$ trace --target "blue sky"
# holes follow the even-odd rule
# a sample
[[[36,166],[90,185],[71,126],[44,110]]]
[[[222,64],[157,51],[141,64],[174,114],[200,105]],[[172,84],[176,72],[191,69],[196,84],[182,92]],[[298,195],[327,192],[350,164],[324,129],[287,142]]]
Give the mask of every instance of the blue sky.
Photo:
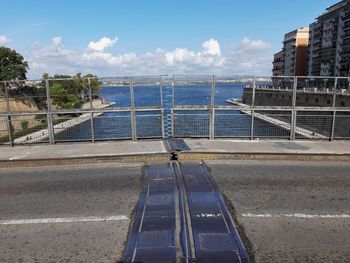
[[[280,49],[284,33],[310,23],[329,6],[338,2],[334,0],[296,0],[292,1],[280,0],[250,0],[245,1],[229,0],[148,0],[138,1],[132,0],[76,1],[0,0],[0,10],[9,12],[1,12],[0,21],[0,44],[13,48],[23,54],[30,64],[30,77],[40,77],[43,72],[71,74],[92,71],[100,75],[183,73],[270,74],[272,54]]]

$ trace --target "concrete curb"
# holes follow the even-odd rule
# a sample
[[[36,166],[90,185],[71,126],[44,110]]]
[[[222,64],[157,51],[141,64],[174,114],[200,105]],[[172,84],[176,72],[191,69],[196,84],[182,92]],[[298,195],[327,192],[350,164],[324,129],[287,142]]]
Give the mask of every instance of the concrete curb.
[[[76,157],[40,159],[3,160],[0,161],[0,168],[32,167],[43,166],[68,165],[81,164],[121,162],[128,163],[150,163],[167,162],[169,161],[169,157],[168,153],[150,153],[148,154],[139,154],[117,155],[96,156],[86,157]],[[305,154],[297,153],[246,153],[233,152],[229,153],[219,152],[178,152],[177,156],[179,161],[219,160],[258,160],[262,161],[279,160],[311,161],[333,161],[346,162],[350,161],[350,154],[334,154],[312,153]]]
[[[278,160],[284,160],[307,161],[339,161],[343,162],[350,161],[350,154],[340,154],[318,153],[265,153],[267,152],[262,153],[232,152],[231,153],[225,152],[179,152],[178,157],[179,161],[204,160],[259,160],[263,161]]]
[[[116,162],[133,163],[142,162],[146,163],[153,162],[165,162],[169,161],[168,153],[152,153],[148,154],[140,154],[118,155],[95,156],[87,157],[69,157],[65,158],[33,159],[9,160],[0,160],[0,168],[5,168],[28,167],[46,166],[65,165],[83,164],[98,163],[107,163]]]

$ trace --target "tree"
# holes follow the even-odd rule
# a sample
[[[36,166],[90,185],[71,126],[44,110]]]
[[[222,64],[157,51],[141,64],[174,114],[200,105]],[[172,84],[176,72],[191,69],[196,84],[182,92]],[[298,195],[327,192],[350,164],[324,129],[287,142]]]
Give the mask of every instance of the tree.
[[[55,83],[50,88],[52,103],[61,107],[65,109],[72,109],[77,108],[78,105],[79,107],[80,102],[79,98],[76,96],[68,92],[63,85],[62,85]]]
[[[24,60],[23,56],[18,53],[14,50],[12,50],[9,48],[4,47],[0,47],[0,81],[7,80],[22,80],[26,79],[26,75],[28,68],[29,70],[28,63],[28,62]]]
[[[90,79],[90,83],[92,92],[92,97],[95,98],[96,98],[100,90],[100,86],[101,84],[98,80],[97,76],[92,74],[88,74],[84,76],[83,75],[83,80],[82,84],[85,91],[88,92],[89,88],[88,79]]]
[[[90,74],[83,76],[79,72],[75,76],[63,75],[54,75],[52,78],[48,73],[44,73],[42,78],[50,80],[50,88],[52,103],[66,109],[76,108],[85,102],[89,101],[89,78],[92,92],[92,98],[97,98],[99,93],[99,88],[101,84],[98,80],[97,76]],[[44,87],[45,83],[43,80],[42,84]]]

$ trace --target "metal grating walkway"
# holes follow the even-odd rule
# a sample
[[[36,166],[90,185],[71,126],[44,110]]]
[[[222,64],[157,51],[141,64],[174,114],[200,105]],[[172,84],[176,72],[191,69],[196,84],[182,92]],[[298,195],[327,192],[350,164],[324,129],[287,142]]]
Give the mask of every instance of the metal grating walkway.
[[[146,167],[146,176],[136,211],[135,216],[122,262],[218,262],[222,263],[229,262],[248,262],[248,258],[245,250],[232,219],[216,184],[212,182],[204,165],[182,164],[174,161],[166,165],[154,165]]]

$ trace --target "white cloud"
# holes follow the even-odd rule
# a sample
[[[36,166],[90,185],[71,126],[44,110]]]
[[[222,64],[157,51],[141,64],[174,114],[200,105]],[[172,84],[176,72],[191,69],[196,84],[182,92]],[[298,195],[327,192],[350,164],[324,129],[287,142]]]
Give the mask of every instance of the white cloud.
[[[111,47],[117,42],[118,38],[110,39],[105,37],[96,42],[92,41],[88,44],[88,48],[83,50],[73,50],[65,48],[63,44],[62,37],[53,37],[52,44],[46,47],[35,47],[33,52],[27,58],[31,70],[29,77],[40,78],[45,71],[51,74],[61,74],[92,73],[102,76],[131,75],[183,74],[270,74],[271,69],[271,54],[266,54],[270,45],[262,40],[252,40],[245,38],[232,49],[226,51],[226,54],[222,52],[219,41],[214,39],[210,39],[202,43],[199,50],[191,50],[187,48],[176,48],[172,50],[166,50],[158,48],[151,52],[147,52],[143,54],[137,54],[133,52],[119,54],[115,54],[105,51],[106,47]]]
[[[271,44],[262,40],[252,40],[245,36],[241,42],[241,46],[240,44],[241,49],[252,51],[263,51],[267,50],[271,48]]]
[[[60,46],[62,41],[62,37],[60,36],[56,37],[53,37],[52,40],[52,44],[55,48],[56,47]]]
[[[213,39],[209,39],[211,40],[205,41],[202,45],[204,55],[205,54],[207,54],[215,56],[221,56],[221,49],[218,41]]]
[[[271,49],[271,44],[262,40],[252,40],[246,37],[244,37],[238,45],[234,46],[229,55],[227,64],[232,65],[232,68],[236,74],[263,75],[267,76],[271,75],[272,65],[272,54],[267,51]]]
[[[95,42],[91,41],[88,45],[88,48],[95,51],[100,52],[105,51],[103,50],[109,47],[112,47],[117,43],[118,39],[116,36],[114,39],[106,38],[108,37],[104,37],[99,40],[100,41]]]
[[[6,36],[3,35],[0,35],[0,46],[5,46],[10,42],[10,38],[9,40]]]
[[[65,49],[62,43],[62,38],[63,37],[59,36],[57,37],[53,37],[52,39],[52,43],[49,47],[39,48],[33,52],[32,57],[33,59],[37,60],[41,60],[44,62],[49,59],[55,57],[53,58],[58,58],[69,59],[70,55],[73,55],[73,52],[67,49]]]

